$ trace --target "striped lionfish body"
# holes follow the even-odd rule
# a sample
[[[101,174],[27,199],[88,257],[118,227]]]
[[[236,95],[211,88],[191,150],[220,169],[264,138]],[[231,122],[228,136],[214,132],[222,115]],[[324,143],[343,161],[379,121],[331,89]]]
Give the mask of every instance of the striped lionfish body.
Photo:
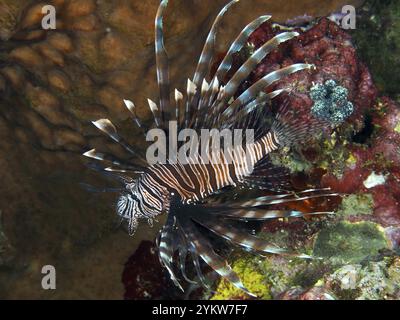
[[[168,0],[162,0],[155,21],[155,47],[160,100],[159,105],[149,100],[150,109],[154,116],[156,127],[168,131],[167,121],[176,121],[179,129],[192,129],[198,132],[205,128],[212,128],[233,130],[238,128],[255,130],[255,140],[245,145],[236,145],[226,151],[211,148],[207,140],[205,153],[197,152],[187,158],[187,162],[175,161],[144,166],[131,162],[125,162],[112,155],[101,153],[93,149],[83,154],[91,158],[108,162],[113,166],[103,169],[118,179],[123,187],[116,206],[118,215],[127,221],[130,235],[136,231],[140,219],[146,219],[150,224],[157,215],[168,214],[167,221],[160,233],[157,241],[161,263],[168,271],[174,283],[182,289],[176,273],[178,267],[184,279],[192,283],[185,272],[187,261],[191,258],[201,284],[207,285],[207,281],[201,270],[200,260],[204,261],[218,274],[251,295],[225,260],[214,251],[208,238],[201,230],[205,228],[231,243],[256,252],[289,255],[305,258],[309,256],[289,252],[268,243],[231,225],[235,221],[262,221],[275,218],[304,216],[301,212],[288,210],[267,210],[270,205],[302,200],[321,196],[319,190],[306,190],[297,194],[286,192],[245,201],[237,201],[227,204],[207,203],[209,196],[222,191],[227,187],[248,187],[261,189],[278,190],[282,169],[271,166],[267,160],[270,152],[305,140],[328,124],[320,119],[314,119],[306,124],[300,122],[287,103],[280,108],[270,127],[256,125],[266,110],[265,105],[276,96],[283,94],[283,89],[266,94],[264,90],[285,76],[303,70],[311,72],[315,66],[303,63],[294,64],[267,74],[241,93],[238,88],[262,60],[282,43],[298,36],[297,32],[284,32],[277,35],[259,48],[228,78],[233,62],[233,56],[245,46],[251,33],[272,17],[262,16],[248,24],[233,42],[214,74],[210,76],[216,33],[223,15],[237,0],[229,2],[221,11],[214,21],[200,57],[193,79],[188,81],[185,95],[175,89],[175,101],[171,103],[167,54],[164,47],[162,19]],[[119,135],[115,126],[107,119],[100,119],[93,124],[132,154],[136,154],[133,148]],[[130,100],[124,101],[134,121],[139,127],[145,128],[136,115],[135,106]],[[220,161],[207,161],[215,156]],[[337,196],[326,192],[322,196]],[[175,253],[180,257],[175,265]],[[318,214],[327,212],[314,212]]]
[[[180,201],[184,204],[189,204],[201,201],[222,189],[230,186],[235,187],[243,182],[245,178],[251,176],[254,166],[270,152],[278,148],[278,144],[277,139],[273,133],[269,133],[258,141],[246,146],[247,153],[240,145],[225,152],[219,149],[214,153],[208,152],[206,157],[199,155],[186,160],[187,164],[182,164],[178,162],[175,164],[157,164],[149,167],[139,178],[135,185],[137,192],[148,196],[147,202],[152,203],[161,211],[162,209],[162,199],[166,200],[163,195],[167,196],[173,194],[179,196]],[[214,156],[213,161],[209,161]]]

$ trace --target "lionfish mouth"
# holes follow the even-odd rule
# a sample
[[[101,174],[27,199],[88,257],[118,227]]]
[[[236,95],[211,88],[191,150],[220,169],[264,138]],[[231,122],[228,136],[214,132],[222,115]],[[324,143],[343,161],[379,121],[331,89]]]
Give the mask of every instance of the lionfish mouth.
[[[175,163],[149,167],[124,138],[119,135],[114,124],[108,118],[92,122],[95,126],[124,148],[130,156],[130,161],[125,161],[113,155],[92,150],[85,152],[85,156],[110,163],[108,167],[99,170],[118,179],[122,184],[122,194],[139,176],[137,212],[132,212],[132,222],[138,217],[152,216],[145,208],[151,207],[167,208],[168,218],[158,237],[157,242],[161,264],[167,269],[172,280],[179,288],[184,289],[176,275],[179,270],[183,279],[190,283],[195,282],[186,275],[186,265],[190,256],[200,284],[210,287],[202,271],[200,261],[206,264],[219,275],[250,295],[255,296],[245,286],[226,260],[215,251],[207,235],[202,230],[207,230],[228,243],[257,253],[268,254],[277,254],[310,259],[308,255],[291,252],[273,245],[236,227],[237,223],[245,221],[265,221],[278,218],[300,217],[311,215],[331,214],[333,212],[316,212],[304,214],[300,211],[286,210],[269,210],[270,206],[319,197],[332,197],[340,195],[325,189],[310,189],[297,193],[281,191],[288,190],[287,173],[284,169],[274,167],[268,161],[268,154],[280,148],[306,141],[324,128],[345,120],[351,113],[350,104],[346,114],[335,114],[335,118],[329,117],[333,105],[325,101],[318,104],[314,111],[316,118],[311,114],[306,124],[293,112],[287,102],[281,106],[271,125],[267,126],[260,120],[268,114],[267,103],[287,90],[281,89],[265,93],[266,89],[284,77],[297,72],[312,72],[316,66],[304,63],[293,64],[267,74],[242,92],[241,85],[267,55],[284,43],[298,36],[298,32],[281,32],[254,51],[235,72],[231,72],[235,54],[244,49],[250,35],[272,17],[267,15],[259,17],[247,25],[232,43],[225,56],[211,76],[212,63],[216,33],[224,14],[237,0],[229,2],[216,17],[205,43],[193,79],[188,81],[185,95],[175,89],[175,104],[170,103],[170,91],[168,61],[163,38],[163,17],[168,1],[162,0],[155,19],[155,47],[158,85],[160,98],[159,105],[148,99],[156,128],[168,131],[168,120],[177,121],[178,127],[199,131],[204,128],[221,128],[225,129],[250,128],[256,131],[256,142],[249,146],[252,171],[245,160],[232,151],[235,160],[232,166],[216,165],[180,166]],[[195,205],[188,205],[188,201],[166,204],[165,190],[178,196],[171,199],[198,199],[200,195],[221,192],[224,186],[236,186],[282,192],[246,201],[215,204],[204,199]],[[129,100],[123,100],[132,118],[139,128],[147,130],[136,114],[136,106]],[[339,88],[335,97],[342,98],[343,92]],[[129,228],[134,231],[138,227],[136,223]]]

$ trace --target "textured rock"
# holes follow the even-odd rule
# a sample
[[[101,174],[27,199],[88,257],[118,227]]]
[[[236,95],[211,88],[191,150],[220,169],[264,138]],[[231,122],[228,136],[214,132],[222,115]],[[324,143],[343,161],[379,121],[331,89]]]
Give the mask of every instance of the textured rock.
[[[48,74],[48,80],[50,85],[56,89],[57,89],[65,93],[69,91],[70,87],[71,86],[70,81],[67,76],[62,71],[56,70],[51,70]]]
[[[69,53],[73,51],[73,44],[71,39],[68,35],[61,33],[50,33],[48,37],[48,43],[56,49],[62,52],[63,53]]]
[[[39,67],[43,65],[43,60],[31,47],[27,46],[23,46],[17,48],[10,52],[9,58],[13,60],[26,66],[37,67]]]
[[[39,25],[41,22],[44,15],[42,12],[42,8],[48,4],[45,2],[40,2],[33,4],[27,8],[26,8],[24,13],[19,24],[20,28],[25,29],[31,28]]]
[[[23,72],[21,68],[17,66],[13,66],[13,67],[8,66],[1,69],[0,73],[1,72],[5,78],[4,80],[7,80],[8,84],[11,84],[12,87],[17,90],[23,87],[25,80]],[[4,83],[5,87],[6,83]]]
[[[34,47],[41,55],[49,61],[56,65],[60,67],[64,67],[65,66],[65,62],[64,57],[60,52],[53,48],[50,44],[45,43],[41,43]]]

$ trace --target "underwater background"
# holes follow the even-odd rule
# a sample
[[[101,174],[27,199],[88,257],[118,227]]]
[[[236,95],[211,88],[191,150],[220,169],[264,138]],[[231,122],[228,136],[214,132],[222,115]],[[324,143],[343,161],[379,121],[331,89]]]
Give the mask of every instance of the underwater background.
[[[132,127],[123,103],[123,98],[133,98],[139,103],[157,95],[153,38],[154,18],[159,2],[155,0],[58,0],[48,1],[0,0],[0,299],[124,299],[184,298],[243,299],[248,297],[225,281],[217,281],[214,294],[195,287],[184,295],[176,289],[161,268],[152,242],[163,222],[156,223],[153,228],[143,225],[132,238],[120,227],[114,211],[115,195],[90,193],[81,187],[82,182],[100,185],[105,181],[87,168],[81,153],[91,147],[106,146],[113,151],[113,145],[93,128],[90,121],[106,115],[119,124],[133,146],[140,146],[143,137]],[[323,1],[307,0],[291,1],[243,0],[226,14],[218,35],[218,49],[223,55],[227,45],[249,21],[263,14],[271,14],[274,21],[283,24],[315,24],[301,36],[304,46],[294,41],[261,63],[252,76],[254,81],[274,65],[300,59],[319,65],[321,79],[334,79],[349,90],[349,99],[356,105],[356,111],[344,127],[310,145],[273,154],[273,162],[291,169],[294,184],[305,187],[317,185],[348,194],[336,202],[308,201],[295,208],[310,211],[319,208],[337,211],[334,216],[276,221],[261,226],[261,236],[279,245],[314,254],[325,259],[309,261],[275,256],[263,257],[234,252],[230,258],[234,269],[249,289],[263,299],[400,299],[400,293],[400,112],[400,1],[389,1]],[[226,0],[171,0],[165,16],[166,44],[171,62],[171,82],[181,89],[189,74],[193,73],[198,56],[213,19]],[[354,5],[357,11],[357,24],[355,30],[343,30],[332,21],[318,18],[340,12],[343,5]],[[299,79],[294,75],[285,80],[303,96],[291,102],[299,106],[313,103],[307,92],[313,79]],[[50,31],[41,30],[42,6],[53,4],[57,10],[57,29]],[[43,265],[53,265],[57,272],[57,290],[42,290]],[[272,36],[272,26],[266,23],[251,36],[253,44],[263,43]],[[138,108],[139,115],[148,120],[151,116],[146,108]]]

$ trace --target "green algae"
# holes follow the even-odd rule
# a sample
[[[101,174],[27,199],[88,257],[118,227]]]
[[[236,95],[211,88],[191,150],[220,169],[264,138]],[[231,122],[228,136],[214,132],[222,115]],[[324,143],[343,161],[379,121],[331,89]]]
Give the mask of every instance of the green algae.
[[[347,196],[343,198],[341,205],[338,211],[337,210],[337,215],[343,216],[345,217],[359,215],[368,215],[373,214],[373,209],[374,203],[373,198],[371,194],[353,194]]]
[[[398,123],[397,123],[396,127],[394,129],[395,132],[400,133],[400,122]]]
[[[370,222],[361,222],[353,223],[342,221],[334,226],[321,230],[316,239],[314,246],[314,255],[320,257],[329,259],[333,265],[338,265],[352,263],[359,263],[369,257],[372,257],[378,255],[380,250],[388,248],[388,244],[383,228],[377,224]]]

